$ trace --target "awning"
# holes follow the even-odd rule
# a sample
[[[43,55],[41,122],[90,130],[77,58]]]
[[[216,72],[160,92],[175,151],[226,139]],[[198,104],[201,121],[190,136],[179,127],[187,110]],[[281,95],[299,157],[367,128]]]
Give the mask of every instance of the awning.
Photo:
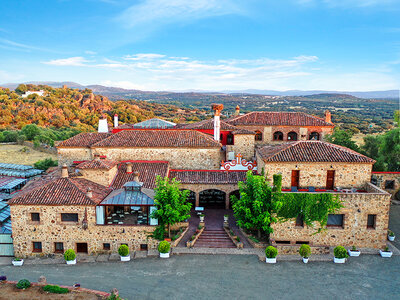
[[[22,178],[18,178],[5,176],[6,177],[0,177],[0,190],[9,190],[13,189],[18,186],[25,183],[27,180]]]
[[[120,193],[116,194],[112,193],[101,202],[100,205],[107,205],[130,206],[135,206],[150,205],[148,206],[154,205],[154,200],[144,193],[140,191],[127,191],[121,188]]]

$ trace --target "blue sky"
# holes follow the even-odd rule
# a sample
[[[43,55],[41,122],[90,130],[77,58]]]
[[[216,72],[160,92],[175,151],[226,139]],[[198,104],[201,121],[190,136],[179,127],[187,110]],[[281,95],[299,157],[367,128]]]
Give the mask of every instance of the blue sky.
[[[0,4],[0,83],[34,81],[73,81],[83,84],[98,84],[147,90],[217,90],[263,89],[284,90],[295,89],[308,90],[313,89],[355,91],[398,89],[400,80],[400,0],[177,0],[60,0],[56,1],[2,0]]]

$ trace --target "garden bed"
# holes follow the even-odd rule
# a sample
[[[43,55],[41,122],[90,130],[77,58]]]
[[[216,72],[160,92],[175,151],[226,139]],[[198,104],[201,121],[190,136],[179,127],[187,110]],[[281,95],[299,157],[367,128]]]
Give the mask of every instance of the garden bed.
[[[228,235],[232,241],[238,249],[242,249],[244,247],[243,242],[241,242],[239,237],[235,235],[233,231],[228,227],[230,226],[224,226],[224,229],[225,231]]]
[[[252,246],[252,247],[257,248],[265,248],[270,245],[268,243],[264,241],[259,241],[257,238],[250,234],[245,232],[242,228],[239,228],[240,231],[247,240]]]
[[[196,232],[189,241],[186,242],[186,246],[189,248],[193,247],[195,243],[200,236],[203,232],[205,228],[205,226],[204,222],[200,222],[199,226],[201,226],[201,229],[196,230]]]
[[[175,237],[176,238],[172,240],[170,244],[171,244],[171,247],[177,247],[177,246],[181,240],[188,230],[189,228],[189,226],[185,226],[187,227],[180,227],[180,230],[177,231],[173,237]],[[179,238],[178,236],[179,233]]]

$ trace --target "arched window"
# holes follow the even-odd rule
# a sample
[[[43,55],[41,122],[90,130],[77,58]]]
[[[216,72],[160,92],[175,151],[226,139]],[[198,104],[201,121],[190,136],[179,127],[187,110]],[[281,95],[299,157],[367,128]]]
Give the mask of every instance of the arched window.
[[[273,140],[276,141],[283,141],[283,133],[279,131],[278,131],[274,133],[273,136]]]
[[[309,140],[319,140],[320,138],[319,133],[317,132],[311,132],[311,134],[309,136]]]
[[[229,133],[227,136],[227,145],[233,145],[234,143],[234,138],[233,134]]]
[[[290,141],[297,141],[298,137],[297,133],[292,131],[293,132],[289,132],[288,135],[287,139]]]
[[[256,131],[255,140],[256,141],[262,141],[262,135],[261,131]]]

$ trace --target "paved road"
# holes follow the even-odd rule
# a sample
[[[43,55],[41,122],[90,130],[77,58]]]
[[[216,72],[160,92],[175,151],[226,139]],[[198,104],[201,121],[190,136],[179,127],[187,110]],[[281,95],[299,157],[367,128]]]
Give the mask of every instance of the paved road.
[[[393,242],[395,246],[399,249],[400,249],[400,205],[393,205],[392,203],[390,211],[389,228],[395,233],[396,237],[394,242]]]
[[[0,275],[5,274],[11,280],[16,280],[24,278],[34,281],[41,275],[45,275],[50,283],[71,285],[78,282],[84,287],[108,291],[115,286],[124,298],[132,299],[319,299],[400,299],[400,256],[385,259],[375,256],[366,255],[349,260],[345,265],[339,265],[328,262],[311,262],[306,265],[301,262],[279,262],[275,265],[268,265],[259,261],[256,256],[238,255],[223,256],[213,255],[183,255],[164,260],[157,258],[137,259],[128,263],[115,262],[111,263],[83,264],[74,266],[56,265],[33,265],[20,268],[9,266],[0,268]]]

